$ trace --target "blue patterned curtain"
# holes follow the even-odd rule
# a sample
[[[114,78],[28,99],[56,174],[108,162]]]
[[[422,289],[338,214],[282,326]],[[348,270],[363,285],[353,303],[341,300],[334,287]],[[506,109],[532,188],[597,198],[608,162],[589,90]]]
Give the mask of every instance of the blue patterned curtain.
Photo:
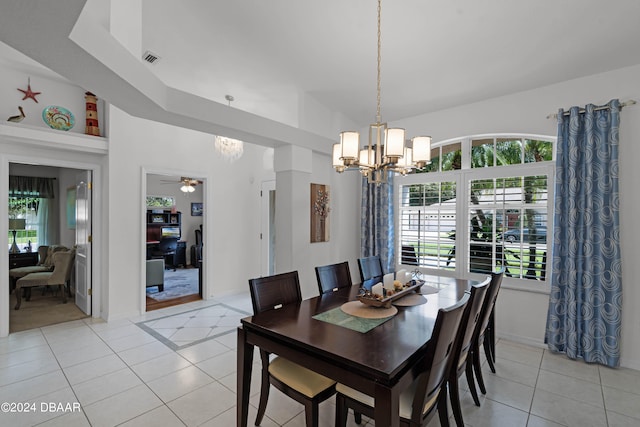
[[[580,358],[587,362],[594,362],[613,367],[619,366],[622,295],[619,214],[618,170],[619,116],[620,105],[618,100],[613,100],[604,108],[587,105],[582,113],[578,107],[572,107],[568,116],[560,109],[558,116],[558,131],[556,173],[552,281],[545,340],[552,351],[562,352],[572,359]]]
[[[369,184],[366,177],[362,179],[361,227],[361,256],[366,257],[379,255],[382,262],[383,271],[387,273],[395,270],[394,249],[394,243],[395,233],[394,229],[393,188],[393,173],[389,171],[386,184]]]

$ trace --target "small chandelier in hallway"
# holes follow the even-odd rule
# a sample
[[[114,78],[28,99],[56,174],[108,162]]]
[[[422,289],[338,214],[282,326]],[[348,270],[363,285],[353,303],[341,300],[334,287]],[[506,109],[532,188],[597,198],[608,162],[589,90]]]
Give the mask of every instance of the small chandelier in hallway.
[[[227,161],[232,162],[240,158],[243,154],[243,141],[223,136],[215,136],[215,140],[214,143],[216,151]],[[225,95],[225,98],[228,102],[229,107],[234,98],[234,97],[230,95]]]

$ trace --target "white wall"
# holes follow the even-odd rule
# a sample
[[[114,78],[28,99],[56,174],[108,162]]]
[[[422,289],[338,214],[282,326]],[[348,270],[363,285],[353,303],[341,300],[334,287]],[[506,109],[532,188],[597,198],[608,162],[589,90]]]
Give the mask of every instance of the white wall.
[[[435,142],[456,137],[475,134],[505,132],[542,134],[555,136],[557,132],[557,120],[545,118],[551,113],[556,113],[559,108],[567,108],[574,105],[583,106],[587,103],[603,104],[614,98],[618,98],[622,101],[632,99],[640,101],[640,65],[574,80],[538,89],[394,122],[394,126],[406,127],[408,135],[432,135]],[[622,349],[621,365],[640,370],[640,311],[635,308],[640,302],[640,287],[635,285],[640,274],[640,265],[637,261],[640,251],[640,229],[636,225],[637,214],[640,210],[640,198],[635,185],[640,181],[640,168],[636,167],[640,154],[640,106],[631,106],[624,109],[621,114],[620,143],[620,191],[621,247],[623,262],[623,292]],[[497,313],[497,334],[521,341],[543,345],[548,299],[546,295],[503,289],[499,298]]]
[[[352,277],[358,282],[358,273],[356,261],[359,254],[360,182],[358,173],[340,175],[336,174],[331,167],[331,160],[329,156],[298,147],[283,146],[275,150],[276,190],[276,219],[275,223],[276,235],[276,273],[298,271],[302,294],[306,298],[318,295],[315,267],[344,261],[350,261]],[[310,243],[311,184],[329,185],[330,212],[329,217],[329,241]]]
[[[298,127],[317,134],[325,136],[337,142],[339,141],[339,133],[345,130],[351,130],[358,129],[361,125],[357,124],[343,114],[334,112],[329,109],[308,93],[304,93],[299,96],[298,107],[299,122]]]
[[[337,174],[331,166],[332,158],[326,155],[314,152],[312,159],[313,172],[311,176],[311,183],[326,184],[330,185],[330,233],[329,242],[309,243],[309,256],[306,265],[301,266],[301,284],[313,284],[305,287],[311,297],[317,295],[317,282],[315,274],[315,267],[339,262],[348,261],[353,282],[357,284],[360,280],[357,263],[357,259],[360,255],[360,212],[361,190],[361,176],[358,172]],[[306,228],[309,228],[309,215],[306,219]],[[311,239],[307,232],[307,242]],[[303,221],[302,217],[296,219]]]
[[[318,153],[312,153],[311,162],[311,173],[298,176],[296,180],[304,179],[304,183],[300,186],[299,207],[292,210],[293,214],[280,223],[290,223],[294,236],[291,270],[298,270],[303,297],[307,298],[318,295],[317,281],[314,267],[346,261],[349,261],[353,283],[359,283],[357,260],[360,254],[360,216],[361,182],[359,173],[337,174],[331,166],[331,157]],[[310,187],[311,183],[330,185],[329,242],[310,243]],[[276,215],[281,202],[283,194],[276,192]],[[276,230],[276,242],[280,233]]]
[[[101,117],[109,117],[109,123],[102,119],[100,123],[102,135],[110,135],[108,156],[60,150],[55,145],[36,147],[23,145],[19,142],[0,140],[0,157],[11,162],[26,162],[68,168],[60,181],[65,190],[72,183],[76,165],[103,165],[101,188],[101,213],[105,221],[95,225],[103,237],[94,243],[94,248],[100,248],[93,262],[97,272],[95,287],[101,291],[94,315],[112,319],[139,314],[144,308],[141,265],[145,255],[143,241],[145,237],[144,202],[146,173],[198,177],[206,181],[199,189],[206,209],[203,217],[190,217],[190,201],[180,208],[183,213],[183,224],[194,218],[205,223],[205,282],[209,284],[207,297],[247,290],[247,278],[260,276],[260,186],[263,181],[276,179],[273,169],[273,149],[246,144],[244,156],[235,163],[228,163],[216,155],[211,135],[135,118],[115,108],[99,112]],[[310,182],[330,184],[332,192],[331,242],[311,245],[308,238],[309,211],[284,220],[306,231],[302,241],[295,243],[313,255],[294,267],[301,271],[306,296],[317,294],[314,266],[349,259],[356,280],[359,249],[359,214],[360,182],[357,174],[334,174],[328,156],[313,153],[313,171],[309,176]],[[45,70],[22,70],[0,62],[0,67],[11,83],[0,88],[0,110],[8,116],[13,114],[15,100],[21,96],[17,90],[26,75],[39,76],[32,79],[32,88],[50,94],[40,101],[67,107],[82,116],[71,133],[82,133],[84,129],[84,90]],[[25,109],[28,117],[17,127],[26,129],[41,128],[54,135],[64,135],[70,133],[50,130],[39,117],[40,111]],[[65,213],[61,211],[60,222],[64,240],[73,243],[73,230],[66,229]],[[303,197],[308,207],[308,186]],[[186,230],[189,240],[194,230]]]
[[[260,208],[259,189],[261,180],[274,179],[273,171],[263,166],[263,157],[267,148],[245,144],[245,152],[241,159],[232,164],[224,161],[214,151],[213,139],[211,135],[133,117],[113,107],[110,111],[111,126],[109,157],[109,259],[108,318],[116,318],[138,313],[141,306],[141,269],[144,253],[143,249],[146,227],[143,217],[145,209],[142,188],[145,173],[167,173],[177,176],[193,176],[203,178],[203,201],[206,207],[204,215],[205,275],[209,297],[239,290],[246,290],[247,278],[260,274],[260,229]]]
[[[192,176],[204,179],[202,200],[205,204],[204,229],[206,281],[209,285],[207,296],[212,296],[248,290],[247,279],[260,276],[260,185],[262,181],[275,179],[272,149],[246,144],[244,156],[233,164],[223,161],[214,151],[211,135],[132,117],[113,107],[110,111],[109,170],[109,249],[108,312],[109,320],[138,313],[141,307],[140,272],[144,254],[140,246],[145,232],[141,186],[143,170],[155,174],[163,172],[179,176]],[[304,296],[317,295],[314,266],[348,260],[357,280],[357,267],[356,260],[359,255],[359,225],[360,181],[357,174],[337,174],[332,170],[329,156],[313,153],[312,158],[312,172],[309,176],[311,182],[329,184],[331,188],[332,202],[330,241],[326,243],[309,243],[309,211],[298,212],[283,221],[293,227],[307,230],[296,244],[298,254],[307,254],[298,258],[293,268],[299,270]],[[308,207],[310,194],[307,186],[303,197]],[[276,204],[280,203],[284,195],[276,194]],[[183,221],[190,212],[183,210]],[[276,209],[276,215],[283,215],[283,211]],[[278,236],[284,230],[276,230],[276,241]]]

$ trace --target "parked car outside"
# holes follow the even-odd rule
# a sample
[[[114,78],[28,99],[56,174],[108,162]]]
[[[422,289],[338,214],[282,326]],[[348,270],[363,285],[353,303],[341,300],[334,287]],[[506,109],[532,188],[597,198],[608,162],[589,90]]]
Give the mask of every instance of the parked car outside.
[[[522,228],[522,240],[526,242],[532,242],[532,238],[534,243],[546,243],[547,229],[545,226],[540,226],[535,229],[535,237],[532,230],[531,236],[528,228]],[[503,240],[509,243],[519,242],[521,234],[520,229],[513,229],[507,231],[503,233]]]

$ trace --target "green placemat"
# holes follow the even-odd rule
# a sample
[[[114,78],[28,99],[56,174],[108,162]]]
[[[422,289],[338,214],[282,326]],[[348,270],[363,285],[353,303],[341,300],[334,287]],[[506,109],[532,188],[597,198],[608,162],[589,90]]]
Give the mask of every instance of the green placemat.
[[[380,319],[367,319],[349,315],[343,312],[340,307],[337,307],[328,311],[312,316],[315,319],[347,328],[358,332],[365,333],[387,321],[394,316]]]

